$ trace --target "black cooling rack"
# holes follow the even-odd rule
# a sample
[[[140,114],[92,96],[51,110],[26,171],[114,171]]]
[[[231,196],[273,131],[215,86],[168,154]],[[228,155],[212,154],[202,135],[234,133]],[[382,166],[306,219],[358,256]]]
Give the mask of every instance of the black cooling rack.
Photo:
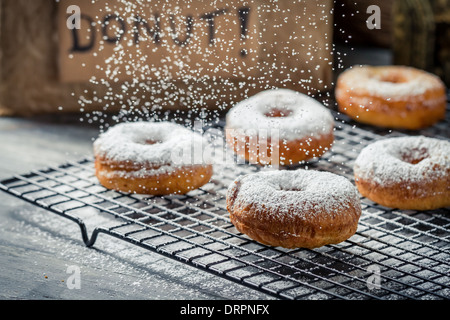
[[[226,191],[230,183],[239,175],[257,171],[257,167],[239,163],[217,165],[211,182],[187,195],[179,196],[152,197],[111,191],[99,185],[94,173],[93,159],[85,159],[16,176],[0,183],[1,189],[17,197],[77,223],[80,227],[82,238],[86,246],[93,246],[100,234],[106,234],[190,265],[202,270],[282,299],[450,299],[450,210],[445,209],[426,212],[404,211],[383,207],[362,197],[363,212],[357,233],[347,241],[315,249],[300,249],[290,250],[262,245],[239,233],[230,222],[226,208]],[[381,136],[338,119],[336,126],[336,141],[334,147],[322,158],[299,166],[310,169],[330,171],[345,176],[353,182],[352,171],[354,160],[364,146]],[[90,233],[85,223],[86,217],[99,214],[112,217],[115,223],[96,226]]]

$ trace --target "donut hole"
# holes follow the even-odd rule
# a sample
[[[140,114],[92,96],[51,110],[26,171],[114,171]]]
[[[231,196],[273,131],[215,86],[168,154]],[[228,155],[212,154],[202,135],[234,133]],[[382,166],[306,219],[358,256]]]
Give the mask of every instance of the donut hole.
[[[159,140],[155,140],[149,139],[147,140],[143,140],[145,141],[141,142],[141,144],[146,145],[153,145],[160,144],[163,142]]]
[[[404,83],[408,82],[408,80],[405,76],[400,73],[391,72],[393,73],[387,73],[380,76],[379,81],[392,83],[396,83],[401,84],[399,83]]]
[[[289,117],[292,113],[293,111],[289,109],[285,108],[274,108],[264,114],[266,117],[273,118],[278,118]]]
[[[428,150],[424,148],[420,149],[412,149],[401,153],[401,160],[410,164],[415,165],[419,163],[425,159],[429,157]]]
[[[279,189],[282,191],[289,191],[298,192],[305,191],[301,188],[297,187],[291,187],[281,186],[280,184]]]

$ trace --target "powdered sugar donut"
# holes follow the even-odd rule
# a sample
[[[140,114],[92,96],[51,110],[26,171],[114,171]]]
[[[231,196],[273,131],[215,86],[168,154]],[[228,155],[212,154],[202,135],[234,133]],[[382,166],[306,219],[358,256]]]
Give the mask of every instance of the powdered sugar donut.
[[[362,195],[384,206],[394,208],[420,210],[430,210],[450,206],[450,141],[420,136],[403,137],[389,138],[377,141],[363,149],[357,158],[354,165],[355,183]]]
[[[119,124],[111,128],[100,136],[94,143],[94,148],[96,175],[102,185],[109,189],[132,193],[157,195],[176,194],[183,194],[200,187],[209,181],[213,173],[212,165],[205,159],[196,157],[195,152],[200,152],[205,144],[202,136],[180,125],[168,122],[134,122]]]
[[[227,208],[230,214],[230,218],[236,229],[253,239],[267,245],[289,248],[314,248],[329,244],[339,243],[351,237],[356,231],[361,213],[360,196],[357,190],[349,180],[344,177],[331,173],[300,169],[293,171],[263,171],[239,177],[229,186],[227,194]]]
[[[445,117],[446,107],[446,100],[445,85],[437,76],[416,68],[401,66],[381,66],[377,67],[369,66],[356,66],[343,72],[338,78],[335,95],[339,110],[359,122],[382,127],[416,130],[430,126]]]
[[[315,99],[300,93],[287,89],[274,89],[261,92],[237,104],[227,113],[226,122],[226,138],[229,145],[237,155],[250,162],[264,165],[271,164],[291,165],[316,157],[322,156],[331,146],[334,140],[334,119],[330,111]]]

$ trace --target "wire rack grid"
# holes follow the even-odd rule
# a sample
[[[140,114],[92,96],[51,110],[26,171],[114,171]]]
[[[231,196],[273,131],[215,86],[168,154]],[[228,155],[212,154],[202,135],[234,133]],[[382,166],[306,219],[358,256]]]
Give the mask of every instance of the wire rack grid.
[[[229,185],[237,176],[262,170],[255,166],[228,162],[216,166],[213,178],[207,185],[186,195],[175,195],[159,197],[123,193],[105,189],[95,177],[93,160],[88,158],[16,176],[0,182],[0,189],[17,197],[77,223],[80,227],[82,238],[86,246],[93,246],[100,234],[106,234],[182,262],[204,271],[282,299],[450,299],[450,210],[444,209],[426,212],[406,211],[383,207],[365,198],[361,198],[363,211],[356,234],[348,240],[336,245],[330,245],[315,249],[287,249],[262,245],[239,233],[230,222],[226,206],[226,192]],[[335,144],[325,156],[299,166],[306,169],[330,171],[344,176],[353,182],[353,163],[362,148],[372,142],[381,138],[382,134],[366,130],[337,115]],[[85,223],[86,215],[105,214],[113,218],[114,223],[96,226],[90,233]],[[402,133],[388,131],[390,135],[398,135]],[[440,125],[448,128],[448,121]]]

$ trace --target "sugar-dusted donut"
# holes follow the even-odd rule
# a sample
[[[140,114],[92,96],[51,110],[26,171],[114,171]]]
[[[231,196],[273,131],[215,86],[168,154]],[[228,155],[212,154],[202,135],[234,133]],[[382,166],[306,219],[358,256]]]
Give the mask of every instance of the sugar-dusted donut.
[[[335,95],[339,111],[347,115],[356,121],[367,124],[386,128],[415,130],[431,126],[445,117],[446,107],[446,100],[445,85],[437,76],[416,68],[401,66],[356,66],[345,71],[339,76],[336,86]]]
[[[374,142],[362,150],[355,161],[354,167],[355,183],[361,194],[367,198],[386,207],[402,209],[421,210],[430,210],[450,206],[450,141],[420,136],[408,136],[404,137],[387,138]]]
[[[201,152],[201,148],[206,146],[202,136],[183,126],[168,122],[141,122],[119,123],[100,135],[94,143],[94,150],[96,175],[100,183],[107,188],[124,192],[153,195],[184,194],[200,187],[209,181],[213,173],[212,164],[202,157],[195,156],[193,152]]]
[[[228,188],[227,197],[227,208],[230,214],[231,221],[238,231],[263,244],[288,248],[314,248],[326,245],[339,243],[348,239],[356,232],[361,212],[360,195],[352,183],[344,177],[332,173],[301,169],[293,171],[288,170],[262,171],[238,177]]]
[[[330,111],[315,99],[295,91],[287,89],[273,89],[261,92],[237,104],[227,112],[225,129],[227,143],[239,157],[246,160],[252,164],[271,165],[294,165],[306,160],[322,156],[332,145],[334,141],[334,119]]]

